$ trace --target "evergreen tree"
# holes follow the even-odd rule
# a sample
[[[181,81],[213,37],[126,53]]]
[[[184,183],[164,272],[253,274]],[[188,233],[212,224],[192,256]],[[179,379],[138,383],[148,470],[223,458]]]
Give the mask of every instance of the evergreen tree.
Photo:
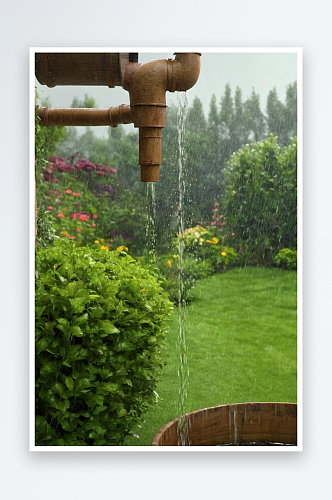
[[[208,126],[209,132],[214,133],[212,132],[216,131],[219,125],[220,121],[218,114],[218,112],[215,93],[213,94],[211,99],[209,112],[208,119]]]
[[[203,105],[199,98],[195,96],[192,107],[188,108],[186,127],[188,131],[194,131],[199,134],[206,131],[207,125],[203,109]]]
[[[245,123],[246,131],[248,135],[251,142],[258,142],[264,138],[265,132],[265,119],[263,114],[260,108],[260,99],[258,95],[253,88],[252,93],[249,99],[246,100],[245,105]]]
[[[221,147],[221,156],[223,162],[227,160],[230,156],[232,152],[232,137],[234,136],[233,131],[234,113],[234,109],[233,98],[232,98],[230,85],[227,82],[224,94],[221,99],[220,110],[221,137],[222,144]]]
[[[266,113],[267,111],[267,123],[268,133],[278,137],[279,144],[284,145],[288,144],[289,140],[288,131],[286,125],[286,109],[284,104],[279,101],[277,93],[276,88],[274,88],[268,93]]]
[[[286,119],[285,119],[289,137],[297,136],[297,82],[295,81],[294,83],[287,86],[286,93]]]
[[[233,152],[237,151],[242,145],[248,142],[248,133],[244,117],[244,106],[242,100],[242,93],[241,88],[237,87],[235,92],[234,103],[234,114],[232,128],[232,146]]]

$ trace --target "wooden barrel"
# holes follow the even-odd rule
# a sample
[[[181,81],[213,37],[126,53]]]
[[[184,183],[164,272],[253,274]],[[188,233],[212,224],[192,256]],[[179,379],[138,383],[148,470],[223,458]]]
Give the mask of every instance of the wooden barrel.
[[[283,445],[297,445],[297,404],[291,403],[244,403],[224,405],[202,409],[186,414],[185,419],[186,446],[242,446]],[[178,418],[167,424],[158,431],[152,440],[152,446],[179,446],[178,431]]]

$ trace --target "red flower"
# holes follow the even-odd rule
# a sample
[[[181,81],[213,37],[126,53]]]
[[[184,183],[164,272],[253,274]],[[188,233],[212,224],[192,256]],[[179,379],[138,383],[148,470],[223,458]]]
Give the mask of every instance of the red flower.
[[[72,192],[73,196],[77,197],[81,195],[78,193],[73,193]]]
[[[96,219],[97,219],[97,215],[95,214],[93,214],[93,218]]]
[[[78,229],[77,227],[76,232],[79,233],[80,231],[79,227]]]
[[[65,216],[63,213],[59,213],[57,216],[57,218],[63,218],[64,220]]]
[[[50,206],[46,208],[50,211],[53,211],[53,207],[51,206]]]
[[[92,223],[94,224],[91,224],[91,227],[96,227],[96,224]]]
[[[71,212],[70,216],[71,216],[72,219],[76,219],[77,215],[75,212]]]
[[[79,217],[79,220],[84,221],[88,221],[90,217],[90,216],[85,214],[81,214]]]

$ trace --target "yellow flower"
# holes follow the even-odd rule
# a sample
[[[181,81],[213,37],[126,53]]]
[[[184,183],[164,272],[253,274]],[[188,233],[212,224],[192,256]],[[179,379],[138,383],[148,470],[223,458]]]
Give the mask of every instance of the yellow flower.
[[[180,257],[178,256],[180,255],[173,255],[173,259],[174,257],[175,259]]]
[[[218,238],[214,237],[212,239],[212,243],[215,244],[217,244],[219,240]]]
[[[220,256],[221,255],[222,256],[226,256],[226,252],[225,251],[221,252]]]
[[[99,241],[97,240],[94,241],[95,244],[99,244]]]
[[[208,240],[206,240],[207,243],[212,244],[213,242],[214,241]]]
[[[103,244],[105,240],[102,238],[100,240]]]
[[[122,250],[128,251],[128,248],[125,246],[121,246],[117,247],[118,252],[119,251],[124,251]]]
[[[108,251],[110,249],[106,246],[102,246],[101,245],[100,250],[104,250]]]
[[[167,267],[170,267],[172,265],[172,261],[170,260],[169,259],[166,263]]]
[[[145,288],[143,288],[142,290],[144,293],[145,289]]]

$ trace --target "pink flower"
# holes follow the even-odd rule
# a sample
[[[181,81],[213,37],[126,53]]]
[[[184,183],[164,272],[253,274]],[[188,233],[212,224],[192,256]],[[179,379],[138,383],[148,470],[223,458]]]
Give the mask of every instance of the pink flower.
[[[95,214],[93,214],[93,218],[96,219],[97,219],[97,215]]]
[[[79,151],[75,152],[75,156],[79,156],[79,152],[77,152]]]
[[[96,224],[92,223],[94,224],[91,224],[91,227],[96,227]]]
[[[46,208],[50,211],[53,211],[53,207],[51,206],[50,206]]]
[[[78,229],[77,227],[76,232],[79,233],[80,231],[79,227]]]
[[[63,218],[64,220],[65,216],[63,213],[59,213],[57,216],[57,218]]]
[[[72,194],[72,190],[68,189],[64,192],[67,194]]]
[[[77,215],[75,212],[71,212],[70,216],[72,219],[76,219]]]

